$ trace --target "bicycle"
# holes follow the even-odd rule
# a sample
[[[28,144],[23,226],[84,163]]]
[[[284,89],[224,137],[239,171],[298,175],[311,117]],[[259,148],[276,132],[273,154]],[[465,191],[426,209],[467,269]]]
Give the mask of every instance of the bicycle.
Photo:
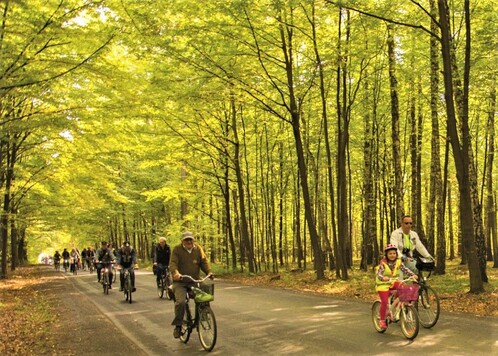
[[[180,339],[183,343],[187,343],[193,330],[196,329],[198,333],[200,342],[203,348],[207,351],[211,351],[215,346],[217,338],[217,326],[215,316],[210,306],[210,302],[214,300],[214,284],[200,286],[207,278],[211,278],[211,274],[200,280],[197,280],[187,275],[181,275],[181,279],[189,279],[197,285],[189,287],[187,291],[184,318],[181,329],[181,334]],[[194,299],[195,305],[195,314],[193,315],[189,305],[190,299]],[[208,290],[206,291],[200,288]]]
[[[58,273],[60,270],[60,261],[56,261],[54,262],[55,266],[55,269]]]
[[[91,258],[87,258],[88,269],[90,274],[93,274],[95,266],[94,265],[94,259],[93,257]]]
[[[416,306],[419,316],[420,324],[425,328],[432,328],[437,322],[440,315],[440,301],[438,295],[433,288],[428,285],[427,282],[434,269],[434,260],[426,258],[419,257],[416,266],[418,270],[418,275],[419,277],[418,282],[419,286],[418,299]],[[424,276],[424,272],[428,272],[427,276]]]
[[[132,303],[132,299],[133,287],[131,277],[130,268],[134,268],[135,267],[131,267],[129,268],[124,268],[124,274],[123,279],[124,277],[123,289],[125,300],[126,302],[127,300],[130,304]]]
[[[63,264],[64,271],[66,274],[69,267],[69,261],[68,259],[64,259]]]
[[[101,277],[103,289],[104,294],[109,294],[109,290],[111,285],[111,280],[109,274],[112,269],[113,262],[100,262],[104,265],[103,266],[101,270]]]
[[[112,283],[115,283],[116,282],[117,274],[117,270],[115,266],[114,265],[113,263],[112,268],[112,274],[113,272],[112,277],[113,275],[112,279]]]
[[[401,281],[397,291],[390,291],[388,310],[386,316],[386,322],[389,323],[400,321],[400,324],[403,335],[408,339],[412,340],[418,335],[419,329],[419,319],[417,310],[415,306],[418,299],[419,284],[406,284],[406,281],[413,280],[413,276],[409,278]],[[378,300],[373,303],[371,310],[372,321],[377,332],[383,333],[387,330],[380,327],[380,301]]]
[[[169,267],[165,267],[162,271],[162,273],[160,277],[158,288],[157,290],[159,298],[163,298],[166,290],[166,299],[171,300],[173,297],[172,292],[170,288],[172,284],[172,279],[171,274],[169,270]]]

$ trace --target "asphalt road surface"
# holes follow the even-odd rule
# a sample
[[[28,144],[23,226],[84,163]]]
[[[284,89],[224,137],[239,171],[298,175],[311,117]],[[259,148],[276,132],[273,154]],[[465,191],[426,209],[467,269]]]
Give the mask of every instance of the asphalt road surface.
[[[443,311],[436,326],[431,329],[421,329],[416,339],[412,341],[405,339],[398,324],[391,324],[384,334],[377,333],[373,328],[370,316],[370,303],[337,299],[332,297],[278,289],[236,285],[217,279],[215,283],[215,297],[212,308],[216,316],[218,328],[218,339],[212,355],[414,355],[498,355],[498,317],[475,317],[462,314],[447,313]],[[107,316],[123,334],[147,355],[206,355],[199,342],[197,333],[193,332],[187,345],[173,338],[173,328],[170,324],[173,317],[173,302],[158,297],[155,286],[155,277],[151,272],[136,270],[136,291],[133,295],[133,304],[124,301],[123,292],[118,292],[119,280],[108,295],[103,294],[101,285],[97,283],[95,273],[82,272],[75,276],[65,274],[75,288],[75,292],[83,294],[77,298],[90,298],[103,315]]]

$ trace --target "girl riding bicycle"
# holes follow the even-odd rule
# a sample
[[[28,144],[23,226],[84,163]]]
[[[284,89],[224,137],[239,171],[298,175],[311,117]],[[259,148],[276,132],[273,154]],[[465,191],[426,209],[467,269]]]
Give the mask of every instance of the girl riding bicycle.
[[[416,280],[419,277],[402,263],[401,258],[398,257],[398,250],[396,245],[389,244],[384,248],[385,256],[380,262],[379,266],[377,267],[376,280],[376,290],[379,296],[381,303],[379,314],[380,314],[380,326],[383,330],[387,329],[386,317],[389,295],[391,291],[395,291],[398,289],[399,283],[398,279],[401,271],[406,275],[411,276]]]

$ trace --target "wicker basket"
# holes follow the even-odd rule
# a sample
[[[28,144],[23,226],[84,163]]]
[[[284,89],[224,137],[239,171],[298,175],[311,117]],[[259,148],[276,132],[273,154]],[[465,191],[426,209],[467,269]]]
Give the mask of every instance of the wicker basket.
[[[400,286],[397,288],[399,300],[404,302],[413,301],[419,300],[418,299],[418,293],[419,287],[417,284],[413,284],[409,285],[404,284]]]

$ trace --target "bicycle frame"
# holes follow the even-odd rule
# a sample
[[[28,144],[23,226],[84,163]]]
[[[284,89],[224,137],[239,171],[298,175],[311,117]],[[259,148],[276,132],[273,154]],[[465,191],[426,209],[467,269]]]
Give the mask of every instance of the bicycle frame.
[[[196,329],[198,333],[200,342],[203,348],[207,351],[211,351],[215,345],[217,337],[217,330],[216,319],[208,301],[198,302],[194,300],[195,306],[193,317],[189,304],[190,300],[195,297],[196,289],[200,288],[202,282],[212,276],[207,276],[201,280],[196,280],[189,276],[182,276],[182,278],[189,278],[195,285],[188,288],[186,295],[186,299],[184,321],[185,325],[182,328],[182,335],[179,337],[182,342],[187,343],[193,330]]]

